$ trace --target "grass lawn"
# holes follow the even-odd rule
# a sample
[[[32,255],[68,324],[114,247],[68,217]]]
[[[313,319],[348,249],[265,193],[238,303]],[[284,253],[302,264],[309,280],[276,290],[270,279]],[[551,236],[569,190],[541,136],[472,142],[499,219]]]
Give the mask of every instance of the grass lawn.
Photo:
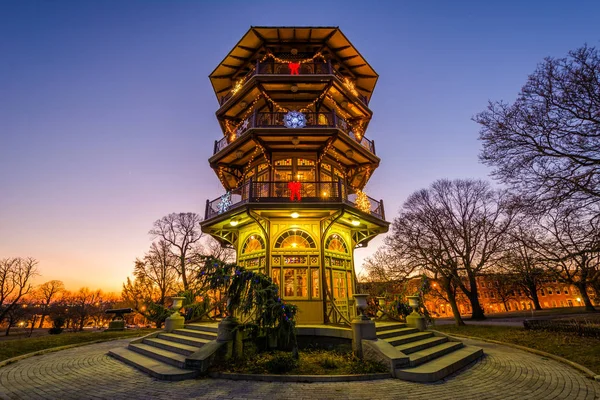
[[[246,355],[245,359],[233,361],[219,365],[211,366],[212,371],[240,373],[244,374],[280,374],[303,375],[343,375],[377,373],[385,373],[389,370],[382,364],[374,362],[359,360],[354,357],[351,351],[347,352],[320,350],[299,350],[299,360],[294,359],[290,353],[278,351]]]
[[[142,336],[154,331],[156,329],[137,329],[133,330],[106,332],[86,332],[64,333],[56,335],[48,335],[39,337],[25,338],[4,341],[0,342],[0,361],[21,355],[37,351],[56,347],[102,340],[110,340],[118,338]]]
[[[581,337],[573,334],[556,332],[537,331],[527,330],[521,327],[470,325],[460,327],[453,325],[441,325],[434,328],[435,329],[450,334],[456,334],[487,339],[495,340],[527,347],[560,356],[584,366],[600,375],[600,339],[595,338]]]

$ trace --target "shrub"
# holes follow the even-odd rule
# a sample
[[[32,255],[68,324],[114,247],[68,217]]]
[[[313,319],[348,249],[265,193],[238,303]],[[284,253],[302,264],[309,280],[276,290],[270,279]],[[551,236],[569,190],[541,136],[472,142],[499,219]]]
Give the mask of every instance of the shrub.
[[[268,372],[274,374],[280,374],[288,372],[292,370],[298,366],[298,360],[291,353],[277,352],[270,360],[265,363],[265,367]]]
[[[337,360],[334,357],[330,356],[323,356],[318,362],[319,365],[325,369],[335,369],[337,368],[339,364]]]
[[[53,327],[48,330],[49,334],[58,334],[62,333],[64,324],[66,322],[64,317],[62,316],[56,316],[53,320]]]

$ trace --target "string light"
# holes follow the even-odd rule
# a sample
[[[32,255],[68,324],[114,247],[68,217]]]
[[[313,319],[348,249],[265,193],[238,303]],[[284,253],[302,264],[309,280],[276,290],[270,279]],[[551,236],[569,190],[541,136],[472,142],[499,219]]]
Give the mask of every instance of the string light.
[[[359,95],[358,91],[356,90],[354,82],[349,79],[350,78],[345,77],[343,82],[346,87],[354,96],[358,97]]]
[[[288,59],[288,60],[280,58],[274,55],[269,51],[263,57],[260,61],[260,62],[264,62],[267,58],[271,58],[275,61],[281,63],[290,63],[288,62],[304,63],[313,62],[316,58],[321,58],[325,64],[326,60],[320,51],[316,53],[313,57],[300,60],[292,60]]]
[[[362,211],[366,213],[370,213],[371,208],[371,204],[369,200],[367,195],[362,191],[358,189],[356,191],[356,206]]]

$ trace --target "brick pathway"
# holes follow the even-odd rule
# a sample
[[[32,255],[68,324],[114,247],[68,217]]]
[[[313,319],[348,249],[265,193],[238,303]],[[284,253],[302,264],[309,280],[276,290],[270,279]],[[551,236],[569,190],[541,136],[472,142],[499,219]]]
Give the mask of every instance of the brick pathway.
[[[600,383],[586,378],[576,370],[557,362],[519,350],[487,343],[465,340],[465,343],[483,347],[486,354],[483,358],[464,370],[437,383],[429,384],[419,384],[390,379],[376,381],[339,383],[273,383],[204,379],[175,382],[158,381],[106,355],[107,349],[126,345],[127,339],[75,348],[25,359],[0,369],[0,399],[193,399],[292,399],[296,400],[349,399],[494,399],[542,399],[546,400],[557,399],[600,399]]]

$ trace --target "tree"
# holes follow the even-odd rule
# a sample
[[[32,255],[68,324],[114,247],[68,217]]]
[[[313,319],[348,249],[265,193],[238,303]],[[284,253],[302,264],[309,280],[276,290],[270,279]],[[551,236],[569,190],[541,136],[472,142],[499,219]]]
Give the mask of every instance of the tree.
[[[513,214],[509,205],[506,192],[491,189],[487,182],[479,180],[437,180],[427,189],[420,190],[410,195],[403,205],[403,210],[393,223],[394,233],[393,238],[398,240],[402,232],[410,232],[415,237],[405,248],[409,249],[436,273],[460,287],[471,303],[473,319],[485,319],[484,312],[479,302],[476,278],[496,263],[505,245],[506,234],[513,220]]]
[[[537,244],[540,242],[542,234],[532,218],[523,218],[520,223],[509,232],[508,247],[504,253],[501,263],[503,271],[509,275],[514,275],[515,279],[515,285],[521,288],[527,297],[532,300],[535,310],[541,310],[542,308],[539,301],[538,292],[543,282],[547,279],[548,275],[545,262],[542,256],[540,256],[540,249]]]
[[[501,303],[505,311],[509,312],[508,304],[509,300],[515,299],[515,289],[517,286],[520,279],[516,274],[512,274],[502,271],[498,272],[494,272],[486,275],[486,282],[492,282],[492,286],[489,291],[496,303]]]
[[[595,310],[588,294],[588,287],[592,287],[600,266],[600,219],[595,208],[591,211],[583,207],[574,208],[570,206],[564,206],[551,210],[539,218],[539,225],[546,232],[546,237],[537,243],[538,250],[547,262],[557,280],[576,286],[585,305],[586,310],[591,311]]]
[[[189,290],[189,280],[193,279],[191,271],[188,271],[189,258],[194,255],[195,246],[202,237],[202,233],[200,229],[201,218],[197,213],[172,213],[154,222],[154,227],[148,232],[154,238],[158,238],[169,244],[171,252],[177,259],[176,269],[182,280],[184,290]]]
[[[134,270],[134,275],[137,280],[151,287],[152,292],[156,291],[158,295],[155,302],[164,306],[167,296],[174,294],[177,290],[177,258],[171,253],[169,243],[163,240],[161,240],[152,244],[149,251],[142,260],[136,259]]]
[[[65,288],[63,282],[59,280],[51,280],[40,285],[35,292],[35,297],[40,303],[42,310],[41,318],[39,324],[38,328],[42,328],[44,321],[46,317],[49,313],[49,308],[53,300],[55,300],[60,293],[64,292]]]
[[[594,47],[585,46],[570,52],[566,58],[546,58],[531,75],[514,103],[490,102],[487,109],[473,119],[481,125],[480,138],[484,144],[480,158],[486,164],[494,167],[493,175],[519,192],[526,194],[538,201],[542,200],[554,204],[570,199],[591,203],[600,203],[600,55]]]
[[[31,279],[37,275],[37,269],[38,261],[30,257],[26,258],[17,257],[13,258],[8,258],[0,259],[0,321],[2,321],[11,310],[18,304],[22,297],[28,294],[32,288]]]
[[[83,329],[93,311],[93,307],[101,301],[101,291],[99,290],[93,291],[86,287],[83,287],[77,292],[73,294],[72,299],[71,309],[70,311],[73,317],[73,327],[80,331]]]

